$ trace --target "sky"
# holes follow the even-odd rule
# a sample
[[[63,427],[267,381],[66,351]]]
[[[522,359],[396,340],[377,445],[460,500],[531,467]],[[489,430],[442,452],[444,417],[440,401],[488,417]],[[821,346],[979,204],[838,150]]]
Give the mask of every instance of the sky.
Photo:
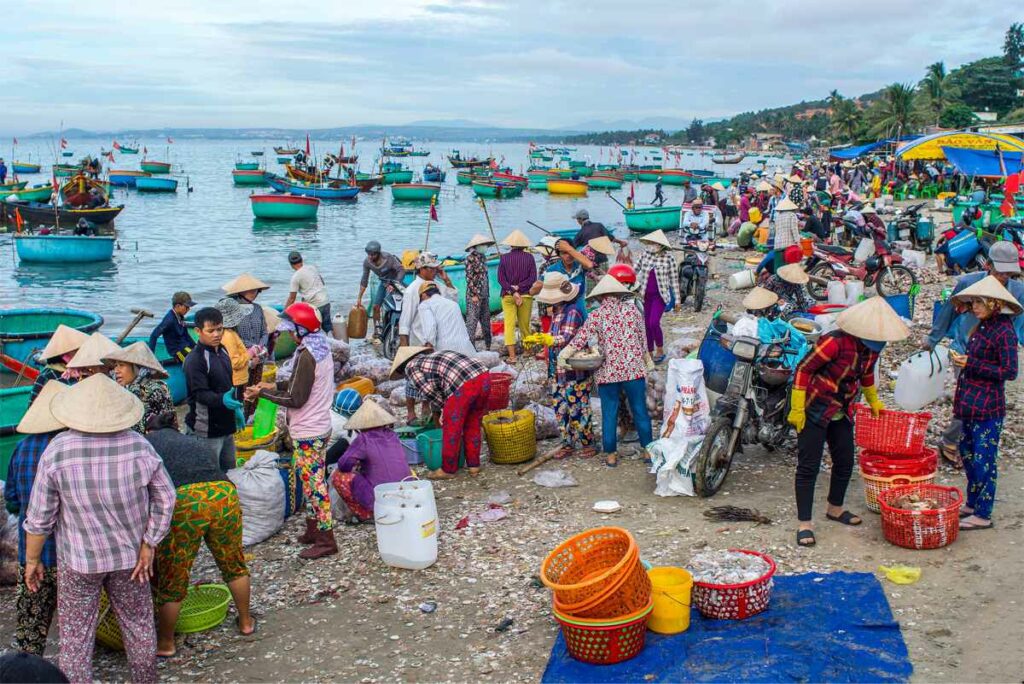
[[[0,31],[4,67],[0,68],[0,132],[19,134],[55,130],[60,126],[99,130],[175,127],[266,127],[315,128],[362,124],[398,125],[420,120],[466,119],[499,126],[559,128],[590,120],[642,119],[646,117],[711,118],[824,97],[834,88],[851,97],[896,81],[917,82],[929,63],[943,59],[949,67],[1000,53],[1005,29],[1020,18],[1012,3],[986,3],[982,13],[954,0],[735,0],[701,3],[679,0],[141,0],[19,0],[6,7]]]

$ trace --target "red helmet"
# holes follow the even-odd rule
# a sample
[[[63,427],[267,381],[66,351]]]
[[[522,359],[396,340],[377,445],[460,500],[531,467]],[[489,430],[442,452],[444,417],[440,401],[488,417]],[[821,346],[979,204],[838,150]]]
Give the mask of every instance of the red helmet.
[[[288,320],[310,332],[318,330],[321,326],[321,322],[319,314],[316,309],[309,304],[303,302],[293,304],[283,311],[283,318]]]
[[[607,273],[624,285],[632,285],[636,283],[637,279],[636,273],[633,267],[627,264],[619,263],[611,266]]]
[[[803,257],[803,253],[801,247],[797,245],[791,245],[784,250],[784,260],[785,264],[801,263]]]

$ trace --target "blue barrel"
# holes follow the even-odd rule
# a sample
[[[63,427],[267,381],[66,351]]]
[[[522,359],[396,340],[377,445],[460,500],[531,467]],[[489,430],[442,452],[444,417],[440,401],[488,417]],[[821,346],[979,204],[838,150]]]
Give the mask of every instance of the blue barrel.
[[[698,357],[703,363],[705,384],[709,390],[721,394],[725,392],[736,358],[732,352],[722,347],[720,341],[723,334],[727,332],[727,324],[716,317],[709,326],[699,348]]]
[[[916,229],[916,238],[920,241],[929,241],[934,239],[935,233],[935,228],[933,223],[929,220],[920,219],[918,222]]]
[[[899,238],[897,225],[895,221],[892,221],[887,224],[887,241],[891,243],[897,241]]]
[[[907,294],[886,296],[885,299],[896,312],[902,317],[909,319],[913,319],[914,298]]]
[[[950,260],[962,267],[966,267],[973,260],[980,250],[980,246],[974,231],[964,230],[948,242],[949,256]]]

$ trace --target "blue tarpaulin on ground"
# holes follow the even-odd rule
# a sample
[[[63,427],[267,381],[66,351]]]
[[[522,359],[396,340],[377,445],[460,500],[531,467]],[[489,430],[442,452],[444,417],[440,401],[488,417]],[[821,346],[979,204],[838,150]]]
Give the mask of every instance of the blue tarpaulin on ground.
[[[706,620],[694,608],[690,628],[682,634],[666,636],[648,632],[646,647],[635,659],[616,665],[590,665],[574,660],[567,652],[563,635],[559,633],[542,681],[546,683],[567,682],[819,682],[908,682],[913,671],[899,626],[894,620],[880,582],[872,573],[841,573],[776,576],[771,605],[765,613],[740,621]]]
[[[1003,166],[1000,165],[999,153],[993,151],[947,147],[941,148],[948,161],[955,166],[960,173],[970,176],[1001,177],[1024,170],[1022,163],[1022,152],[1002,152]]]

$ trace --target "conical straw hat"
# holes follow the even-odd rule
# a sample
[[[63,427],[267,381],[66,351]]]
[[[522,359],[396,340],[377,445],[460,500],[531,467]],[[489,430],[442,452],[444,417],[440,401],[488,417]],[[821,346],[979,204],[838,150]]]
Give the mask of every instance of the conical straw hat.
[[[778,295],[773,292],[762,287],[758,286],[751,290],[742,301],[743,308],[750,310],[757,310],[766,308],[775,305],[779,299]]]
[[[531,243],[527,236],[521,231],[517,229],[513,231],[502,240],[502,244],[511,247],[516,247],[523,248],[530,247]]]
[[[542,289],[535,297],[536,301],[545,304],[555,304],[563,302],[573,301],[579,293],[579,285],[572,283],[564,272],[550,271],[544,274]]]
[[[268,331],[273,332],[276,330],[281,320],[279,312],[274,308],[267,306],[262,306],[267,328]]]
[[[30,406],[18,424],[16,429],[19,434],[42,434],[59,430],[65,427],[52,415],[50,406],[54,397],[69,389],[68,385],[55,380],[50,380],[43,387],[36,399]]]
[[[479,234],[475,234],[466,245],[465,250],[468,250],[474,247],[484,245],[490,245],[494,244],[494,240],[492,238]]]
[[[861,215],[868,214],[878,214],[873,206],[869,204],[864,207],[861,211]]]
[[[859,338],[871,341],[886,342],[898,341],[906,338],[910,332],[908,328],[892,307],[880,296],[874,296],[843,311],[836,319],[836,323],[840,329],[849,334]]]
[[[106,365],[103,360],[107,356],[120,350],[120,347],[109,338],[98,332],[93,332],[80,347],[75,355],[67,365],[68,368],[86,368]]]
[[[668,248],[672,246],[663,230],[659,229],[648,234],[643,235],[639,237],[639,241],[644,242],[648,242]]]
[[[756,191],[761,192],[770,192],[773,186],[766,181],[762,180],[763,181],[759,182],[755,188]]]
[[[106,363],[123,362],[149,369],[158,377],[164,378],[168,377],[168,373],[150,349],[146,342],[139,341],[106,355],[102,360]]]
[[[408,361],[415,356],[422,353],[428,353],[432,351],[431,347],[419,346],[404,346],[398,348],[388,376],[393,374]]]
[[[252,290],[262,291],[271,287],[248,273],[244,273],[222,286],[222,290],[229,295],[236,294]]]
[[[712,189],[713,189],[720,192],[726,190],[725,186],[723,186],[721,182],[717,181],[715,183],[711,185]]]
[[[599,236],[588,241],[588,245],[597,252],[604,255],[611,256],[615,254],[615,250],[612,241],[606,236]]]
[[[396,422],[396,418],[390,413],[373,401],[367,401],[362,403],[361,407],[347,420],[345,428],[351,430],[363,430],[391,425]]]
[[[70,352],[77,351],[85,342],[89,338],[88,334],[63,324],[59,324],[54,333],[39,356],[42,361],[46,361],[61,356]]]
[[[776,205],[776,211],[794,211],[798,209],[798,206],[787,197]]]
[[[803,285],[809,282],[809,276],[800,264],[789,264],[778,269],[777,273],[781,279],[789,283],[799,285]]]
[[[592,298],[604,295],[627,295],[632,294],[628,288],[611,275],[605,275],[602,278],[587,297]]]
[[[953,296],[954,301],[960,301],[971,298],[982,297],[999,300],[1004,303],[1000,313],[1015,315],[1019,314],[1024,310],[1020,302],[993,276],[988,276]]]
[[[140,421],[144,413],[144,405],[135,395],[121,387],[105,374],[95,374],[62,392],[53,399],[50,405],[53,417],[69,428],[83,432],[104,434],[119,432],[131,427]]]

